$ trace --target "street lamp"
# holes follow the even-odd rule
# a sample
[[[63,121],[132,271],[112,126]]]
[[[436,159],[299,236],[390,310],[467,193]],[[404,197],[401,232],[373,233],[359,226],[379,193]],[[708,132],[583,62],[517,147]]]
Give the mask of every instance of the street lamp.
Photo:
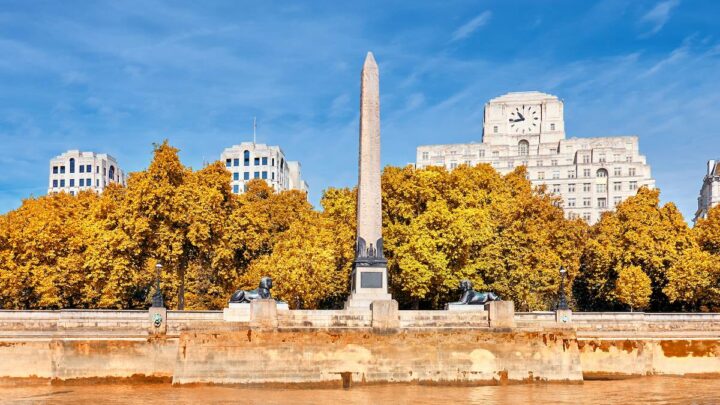
[[[564,286],[567,273],[566,269],[562,265],[559,270],[560,272],[561,280],[559,296],[559,300],[557,306],[557,310],[567,310],[569,309],[565,292]]]
[[[163,267],[161,263],[157,263],[155,267],[156,269],[156,283],[155,288],[156,290],[152,298],[152,307],[159,308],[164,307],[164,302],[162,294],[160,288],[160,276],[162,268]]]

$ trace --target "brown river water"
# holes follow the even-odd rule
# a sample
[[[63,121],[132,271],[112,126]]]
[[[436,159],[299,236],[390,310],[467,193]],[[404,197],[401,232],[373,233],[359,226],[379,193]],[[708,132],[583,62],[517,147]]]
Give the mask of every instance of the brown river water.
[[[402,404],[484,404],[542,405],[551,404],[720,404],[720,380],[664,377],[648,377],[644,378],[610,381],[590,381],[577,385],[546,384],[474,387],[456,387],[401,385],[389,385],[354,387],[350,389],[256,389],[210,386],[178,387],[162,384],[123,385],[35,386],[0,387],[0,403],[21,404],[80,404],[89,403],[105,405],[134,403],[143,404],[192,404],[207,403],[226,404]]]

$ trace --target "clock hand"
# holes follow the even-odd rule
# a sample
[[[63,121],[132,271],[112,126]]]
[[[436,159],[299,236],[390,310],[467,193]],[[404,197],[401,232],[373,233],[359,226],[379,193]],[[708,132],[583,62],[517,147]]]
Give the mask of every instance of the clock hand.
[[[525,119],[523,115],[519,112],[517,113],[519,117],[518,121],[524,121]]]

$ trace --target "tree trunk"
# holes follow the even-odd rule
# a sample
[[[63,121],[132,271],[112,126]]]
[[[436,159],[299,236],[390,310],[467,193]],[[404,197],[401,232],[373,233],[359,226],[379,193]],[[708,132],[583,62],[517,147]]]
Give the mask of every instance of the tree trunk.
[[[178,290],[178,310],[184,310],[185,306],[184,298],[185,290],[185,270],[184,265],[181,264],[178,270],[179,285]]]

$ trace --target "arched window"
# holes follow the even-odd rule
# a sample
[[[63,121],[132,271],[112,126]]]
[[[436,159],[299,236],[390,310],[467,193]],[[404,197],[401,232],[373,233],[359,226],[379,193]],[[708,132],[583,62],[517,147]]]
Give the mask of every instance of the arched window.
[[[518,151],[520,156],[527,156],[529,153],[529,142],[525,140],[521,140],[518,144]]]
[[[598,177],[604,178],[608,177],[608,173],[606,169],[602,169],[602,168],[597,170],[596,175]]]
[[[245,150],[243,154],[244,158],[244,166],[249,166],[250,164],[250,152],[247,150]]]
[[[74,173],[75,171],[75,159],[73,158],[71,158],[69,162],[69,173]]]
[[[109,168],[108,176],[110,180],[116,180],[114,179],[115,175],[115,169],[113,165],[112,164]]]

